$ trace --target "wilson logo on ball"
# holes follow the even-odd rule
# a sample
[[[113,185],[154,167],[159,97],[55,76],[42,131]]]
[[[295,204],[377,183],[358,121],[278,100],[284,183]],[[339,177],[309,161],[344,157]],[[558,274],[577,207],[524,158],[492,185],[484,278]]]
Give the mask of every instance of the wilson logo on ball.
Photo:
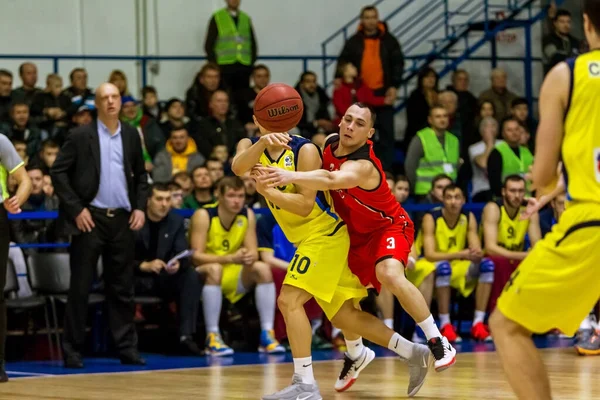
[[[272,118],[275,117],[287,114],[287,113],[297,111],[299,110],[299,105],[294,105],[292,106],[281,106],[276,108],[272,108],[267,110],[268,116]]]

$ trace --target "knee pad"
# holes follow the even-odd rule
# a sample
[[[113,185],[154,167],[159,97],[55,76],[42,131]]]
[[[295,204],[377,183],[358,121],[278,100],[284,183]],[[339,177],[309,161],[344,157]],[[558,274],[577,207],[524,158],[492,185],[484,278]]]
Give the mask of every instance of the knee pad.
[[[447,261],[441,261],[436,264],[436,282],[435,287],[446,287],[450,286],[450,282],[451,278],[452,270],[450,263]]]
[[[488,258],[484,258],[479,265],[479,282],[484,283],[493,283],[495,266],[494,262]]]

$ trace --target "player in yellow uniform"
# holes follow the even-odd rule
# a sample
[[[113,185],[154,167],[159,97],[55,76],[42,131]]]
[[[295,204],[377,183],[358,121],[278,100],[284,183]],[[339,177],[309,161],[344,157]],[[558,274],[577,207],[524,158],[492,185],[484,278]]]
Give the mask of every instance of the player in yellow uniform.
[[[190,245],[195,250],[193,261],[198,271],[204,275],[206,280],[202,293],[203,307],[206,329],[206,353],[215,356],[224,356],[233,354],[233,350],[224,343],[221,337],[218,325],[221,313],[223,295],[232,303],[239,301],[251,288],[255,286],[255,301],[261,325],[260,352],[275,353],[285,352],[284,348],[275,340],[273,329],[275,313],[275,288],[270,268],[267,264],[258,261],[256,223],[253,211],[245,207],[245,185],[239,177],[225,177],[220,180],[217,186],[218,205],[199,209],[192,216],[190,231]]]
[[[272,213],[289,241],[298,247],[290,265],[278,301],[278,305],[284,317],[289,341],[294,361],[294,374],[291,385],[272,395],[262,397],[266,400],[293,399],[318,400],[322,399],[313,375],[311,351],[311,327],[303,306],[310,299],[314,297],[332,323],[344,331],[346,337],[356,341],[355,350],[359,355],[355,361],[350,360],[342,375],[351,374],[350,384],[355,381],[359,373],[374,357],[374,353],[363,345],[360,336],[390,349],[409,361],[410,380],[408,393],[413,396],[423,384],[430,362],[433,357],[426,346],[411,343],[389,328],[377,318],[357,309],[358,301],[368,294],[357,277],[351,273],[347,263],[350,241],[345,224],[332,208],[332,202],[328,192],[320,192],[293,184],[275,188],[270,188],[257,178],[257,191],[264,196]],[[236,155],[231,168],[239,177],[253,170],[255,174],[260,174],[260,169],[253,169],[257,164],[301,171],[320,169],[322,165],[320,150],[307,139],[282,133],[269,133],[255,120],[261,132],[260,138],[242,139],[238,144]]]
[[[427,213],[423,218],[422,227],[423,243],[425,259],[419,260],[415,269],[429,271],[433,268],[436,272],[436,288],[438,303],[440,323],[442,333],[450,341],[460,342],[461,340],[454,329],[450,320],[450,287],[456,288],[463,297],[468,297],[476,289],[475,313],[471,332],[474,339],[479,340],[491,340],[489,332],[484,323],[488,301],[494,276],[494,264],[488,259],[483,257],[475,216],[470,212],[464,211],[465,197],[460,187],[452,184],[443,189],[443,207]]]
[[[557,225],[533,249],[513,274],[498,302],[490,323],[499,355],[509,382],[520,399],[537,400],[551,400],[550,384],[543,362],[530,337],[532,333],[541,333],[556,328],[571,336],[597,300],[600,290],[598,273],[600,234],[600,95],[600,0],[583,0],[584,33],[592,51],[556,65],[545,78],[540,95],[540,123],[537,135],[536,150],[532,179],[539,196],[545,194],[545,189],[556,180],[556,167],[562,154],[563,174],[568,195],[566,209]]]

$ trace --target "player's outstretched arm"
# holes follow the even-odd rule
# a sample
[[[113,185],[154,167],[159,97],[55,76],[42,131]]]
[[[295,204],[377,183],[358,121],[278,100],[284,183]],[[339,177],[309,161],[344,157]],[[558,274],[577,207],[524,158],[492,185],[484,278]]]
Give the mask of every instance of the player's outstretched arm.
[[[297,193],[285,193],[278,190],[277,188],[268,186],[266,177],[268,172],[263,168],[253,168],[253,176],[257,182],[256,187],[258,192],[274,205],[291,213],[305,217],[311,213],[316,199],[316,190],[301,186],[296,187]],[[297,167],[298,171],[309,171],[321,168],[322,163],[319,151],[315,145],[307,144],[300,148]],[[276,185],[280,187],[286,185]]]
[[[232,171],[238,176],[243,176],[248,172],[258,163],[261,156],[267,147],[268,146],[276,146],[289,149],[288,142],[292,139],[289,135],[282,133],[267,133],[260,137],[260,138],[254,145],[249,139],[245,138],[239,141],[236,150],[236,154],[232,162]]]
[[[539,220],[539,215],[537,212],[530,215],[530,221],[528,229],[528,233],[531,247],[535,246],[535,245],[540,239],[541,241],[542,235]]]
[[[431,214],[425,214],[422,222],[423,244],[425,258],[429,261],[433,262],[442,261],[446,261],[458,259],[464,259],[468,258],[469,250],[452,253],[445,253],[437,251],[435,232],[435,223]]]
[[[195,266],[212,263],[226,264],[233,263],[232,255],[219,256],[205,253],[206,248],[208,232],[210,224],[210,219],[208,213],[205,209],[198,209],[192,216],[190,228],[190,247],[195,250],[191,260]]]
[[[289,171],[281,169],[269,168],[267,174],[264,179],[270,187],[280,186],[292,183],[304,187],[315,190],[325,190],[348,189],[356,187],[360,185],[370,186],[368,182],[373,174],[374,170],[373,164],[366,160],[359,160],[357,161],[347,161],[343,163],[339,171],[329,171],[321,169],[310,171]]]
[[[484,233],[484,243],[486,254],[494,256],[499,256],[514,260],[523,260],[527,254],[526,252],[517,252],[508,250],[502,247],[497,243],[498,235],[498,225],[500,217],[500,209],[498,205],[494,203],[488,203],[484,208],[482,216],[482,221]]]
[[[563,132],[564,117],[567,106],[571,81],[569,68],[567,64],[563,62],[554,67],[547,75],[541,89],[539,98],[540,122],[537,130],[535,160],[532,173],[533,186],[539,191],[544,191],[549,184],[556,178],[555,173],[559,161]]]

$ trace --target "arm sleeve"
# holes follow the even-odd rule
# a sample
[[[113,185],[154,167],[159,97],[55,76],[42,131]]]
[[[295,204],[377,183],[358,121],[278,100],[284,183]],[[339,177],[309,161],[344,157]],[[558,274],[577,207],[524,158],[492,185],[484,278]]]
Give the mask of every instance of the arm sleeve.
[[[8,138],[4,135],[0,135],[0,162],[5,169],[11,174],[17,169],[24,164],[23,160],[21,159],[13,145]]]
[[[70,176],[71,170],[76,162],[78,152],[75,142],[75,133],[71,132],[67,137],[57,156],[55,161],[50,171],[52,182],[55,188],[55,192],[66,212],[73,218],[79,215],[84,207],[83,202],[79,196],[74,190],[70,182]]]
[[[390,43],[391,43],[390,49],[391,57],[392,76],[391,83],[394,87],[398,88],[402,82],[402,78],[404,70],[404,62],[405,64],[403,53],[400,44],[396,38],[391,37]]]
[[[490,154],[488,158],[487,169],[488,179],[490,184],[490,188],[494,196],[499,197],[501,196],[502,184],[502,158],[499,152],[495,148]]]
[[[414,136],[411,141],[408,148],[406,156],[405,165],[405,171],[411,187],[413,191],[416,183],[416,171],[418,167],[419,161],[423,156],[424,152],[422,144],[420,139],[418,136]]]
[[[216,62],[216,55],[214,50],[218,35],[218,31],[216,23],[214,16],[210,20],[207,32],[205,43],[205,50],[207,57],[208,61],[212,62]]]
[[[256,61],[258,56],[258,47],[254,30],[254,29],[252,22],[250,26],[251,34],[251,40],[252,53],[251,55],[252,59],[252,63],[253,65]]]

